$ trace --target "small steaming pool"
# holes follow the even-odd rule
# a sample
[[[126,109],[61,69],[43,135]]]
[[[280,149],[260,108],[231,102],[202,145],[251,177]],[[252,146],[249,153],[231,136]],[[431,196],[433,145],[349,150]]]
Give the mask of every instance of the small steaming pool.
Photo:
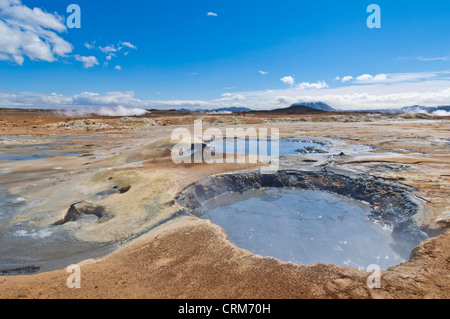
[[[246,154],[268,155],[269,156],[274,154],[271,149],[272,145],[270,141],[261,141],[255,138],[240,139],[217,141],[213,141],[209,143],[209,147],[212,152],[223,153]],[[303,154],[307,153],[311,150],[319,149],[324,147],[324,144],[313,141],[290,139],[280,139],[278,143],[279,147],[278,151],[278,155],[299,154]],[[260,142],[267,146],[267,150],[260,150]],[[241,144],[242,149],[238,145]]]
[[[224,229],[230,241],[240,247],[262,256],[271,256],[286,262],[312,264],[319,262],[347,266],[365,270],[370,264],[377,264],[383,269],[406,261],[392,249],[392,229],[374,221],[369,216],[372,208],[345,197],[321,191],[284,188],[262,188],[248,191],[242,194],[236,193],[228,193],[206,202],[202,210],[197,210],[196,214],[202,218],[210,220]]]

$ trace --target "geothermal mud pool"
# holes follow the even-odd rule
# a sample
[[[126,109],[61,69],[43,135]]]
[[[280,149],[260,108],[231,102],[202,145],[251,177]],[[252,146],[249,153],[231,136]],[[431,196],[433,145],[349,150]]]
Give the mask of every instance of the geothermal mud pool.
[[[278,151],[275,155],[297,155],[320,154],[337,155],[344,151],[353,154],[365,154],[373,148],[363,145],[347,145],[341,141],[323,138],[314,138],[303,136],[305,137],[283,137],[278,140]],[[213,141],[207,144],[209,148],[212,152],[223,153],[246,154],[269,155],[273,155],[271,138],[269,136],[267,140],[259,140],[255,138],[238,139],[219,141]],[[266,148],[262,149],[259,144],[266,145]]]
[[[286,188],[263,188],[242,193],[232,193],[220,196],[205,203],[205,214],[200,210],[194,212],[203,218],[207,219],[224,228],[231,242],[256,254],[264,256],[271,256],[286,262],[306,264],[314,264],[318,262],[347,266],[365,270],[369,264],[379,264],[382,270],[405,261],[410,252],[395,252],[390,245],[392,241],[390,228],[369,218],[370,207],[344,197],[325,192],[309,190],[298,190]]]
[[[341,265],[365,270],[369,265],[376,264],[383,269],[396,265],[409,259],[409,254],[414,247],[428,237],[419,227],[413,218],[419,211],[419,204],[408,188],[400,184],[385,182],[364,176],[353,176],[347,172],[336,172],[324,170],[299,171],[295,170],[283,170],[274,175],[262,175],[257,171],[214,176],[206,179],[187,189],[180,200],[194,215],[210,220],[224,229],[230,241],[240,247],[262,256],[271,256],[286,262],[306,264],[314,264],[318,262]]]

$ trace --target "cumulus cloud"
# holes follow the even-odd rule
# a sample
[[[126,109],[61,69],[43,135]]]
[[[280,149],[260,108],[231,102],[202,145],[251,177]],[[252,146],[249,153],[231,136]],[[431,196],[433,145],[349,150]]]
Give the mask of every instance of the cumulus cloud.
[[[427,72],[405,73],[377,74],[377,75],[364,74],[357,77],[353,82],[360,84],[387,83],[413,82],[431,80],[435,79],[438,80],[448,79],[450,75],[450,71],[441,71],[437,72]]]
[[[137,50],[137,47],[131,43],[126,41],[120,41],[116,44],[111,44],[104,46],[98,46],[98,50],[108,55],[112,53],[120,51],[125,47],[129,48],[130,49]],[[96,44],[95,40],[92,44],[86,43],[85,42],[85,46],[89,49],[91,49],[95,48],[95,42]],[[130,52],[127,52],[123,55],[126,55]]]
[[[217,17],[218,15],[218,14],[213,12],[209,12],[208,11],[207,16],[212,16]]]
[[[433,77],[418,81],[388,82],[393,78],[409,79],[414,78],[420,78],[424,75],[410,74],[403,76],[387,74],[387,82],[377,82],[361,84],[351,81],[348,85],[330,88],[323,80],[313,83],[304,82],[301,89],[296,85],[284,89],[252,91],[230,92],[224,93],[217,98],[208,100],[143,100],[136,98],[133,91],[99,93],[87,92],[72,96],[64,96],[56,93],[50,94],[28,93],[10,93],[0,92],[0,107],[35,108],[69,108],[98,109],[102,107],[113,108],[120,106],[130,109],[150,109],[154,108],[167,109],[177,108],[198,109],[210,109],[228,107],[247,107],[255,109],[269,109],[288,106],[294,103],[306,101],[322,101],[337,109],[352,110],[389,109],[412,105],[435,106],[448,105],[450,100],[450,79],[444,76],[437,78]],[[446,73],[440,71],[440,76]]]
[[[342,76],[341,82],[343,83],[348,82],[352,80],[353,80],[353,76],[344,76],[343,78]]]
[[[137,47],[131,43],[129,42],[121,41],[116,44],[113,44],[105,46],[98,46],[98,50],[99,50],[105,54],[106,54],[106,61],[111,61],[112,57],[117,57],[118,52],[125,48],[131,49],[133,50],[137,50]],[[129,51],[125,51],[122,55],[126,56],[130,53]],[[116,71],[121,69],[120,65],[115,67]],[[93,48],[93,45],[86,43],[85,46],[88,44],[89,48]],[[109,64],[110,63],[106,62],[105,61],[104,66],[108,66]]]
[[[224,93],[220,96],[223,97],[220,99],[215,100],[217,101],[241,101],[245,100],[245,97],[243,95],[236,93]]]
[[[119,42],[119,45],[125,46],[131,49],[137,50],[137,47],[129,42]]]
[[[449,59],[449,57],[447,56],[443,56],[441,57],[417,57],[417,60],[424,62],[433,61],[448,61]]]
[[[54,62],[60,57],[64,57],[73,51],[72,45],[59,36],[59,33],[66,31],[66,27],[64,23],[64,19],[56,13],[52,14],[46,12],[39,8],[30,8],[22,4],[20,0],[0,0],[0,60],[6,60],[20,65],[24,64],[25,56],[32,60],[37,60],[50,62]]]
[[[123,70],[122,69],[120,65],[116,65],[115,68],[115,70],[119,71]]]
[[[295,82],[294,78],[291,76],[286,76],[279,79],[285,84],[293,86]]]
[[[372,82],[385,82],[387,79],[387,74],[380,74],[373,76],[369,74],[365,74],[358,76],[355,80],[362,83],[367,82],[365,83]]]
[[[116,45],[107,45],[109,46],[101,47],[100,45],[99,50],[106,54],[109,54],[113,52],[117,52],[119,49],[114,46]]]
[[[277,103],[285,105],[289,105],[293,104],[298,101],[293,97],[287,96],[276,96],[275,99]]]
[[[325,81],[319,81],[315,83],[303,82],[298,85],[297,88],[301,90],[308,89],[319,89],[328,88],[328,86]]]
[[[257,71],[262,75],[267,75],[268,73],[268,72],[260,70],[261,71]]]
[[[0,93],[0,107],[7,107],[30,108],[53,108],[57,106],[66,106],[72,104],[72,99],[59,94],[53,93],[49,95],[45,94],[28,92],[20,93]]]
[[[120,92],[116,91],[114,92],[110,92],[103,94],[96,93],[92,92],[86,92],[73,96],[72,100],[72,104],[76,105],[87,106],[118,106],[120,105],[130,107],[141,107],[145,106],[145,103],[135,98],[133,91],[128,91]]]
[[[86,48],[90,50],[95,48],[95,45],[96,41],[93,41],[92,44],[86,42],[84,45]]]
[[[94,67],[94,66],[99,64],[97,58],[94,56],[85,56],[75,55],[76,62],[77,61],[82,62],[84,67],[85,68],[89,68]]]
[[[355,79],[358,81],[363,81],[372,80],[373,78],[373,76],[369,74],[364,74],[359,76]]]

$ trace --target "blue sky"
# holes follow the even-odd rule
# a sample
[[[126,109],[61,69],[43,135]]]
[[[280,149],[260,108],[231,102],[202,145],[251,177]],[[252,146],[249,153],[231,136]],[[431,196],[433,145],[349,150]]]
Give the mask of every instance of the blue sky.
[[[256,108],[273,108],[308,100],[322,100],[335,107],[346,109],[398,107],[417,104],[433,106],[450,103],[450,1],[362,0],[334,1],[269,0],[225,1],[212,0],[196,1],[152,0],[148,1],[24,0],[0,0],[0,107],[80,107],[122,106],[130,108],[167,107],[203,108],[229,106],[244,106]],[[81,29],[65,28],[66,9],[73,2],[81,7]],[[366,24],[368,4],[377,3],[381,9],[381,29],[369,29]],[[30,33],[42,42],[30,46]]]

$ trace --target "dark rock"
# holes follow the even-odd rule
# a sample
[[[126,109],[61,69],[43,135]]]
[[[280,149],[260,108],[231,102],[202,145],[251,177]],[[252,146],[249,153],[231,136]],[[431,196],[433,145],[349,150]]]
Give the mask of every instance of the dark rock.
[[[65,224],[69,222],[77,221],[79,219],[84,215],[95,215],[99,221],[103,221],[108,219],[108,215],[105,210],[103,206],[92,204],[87,202],[81,201],[71,205],[63,219],[53,224],[56,225],[61,225]]]
[[[118,188],[119,193],[122,194],[128,192],[131,188],[130,184],[129,186],[128,184],[127,186],[125,186]]]

